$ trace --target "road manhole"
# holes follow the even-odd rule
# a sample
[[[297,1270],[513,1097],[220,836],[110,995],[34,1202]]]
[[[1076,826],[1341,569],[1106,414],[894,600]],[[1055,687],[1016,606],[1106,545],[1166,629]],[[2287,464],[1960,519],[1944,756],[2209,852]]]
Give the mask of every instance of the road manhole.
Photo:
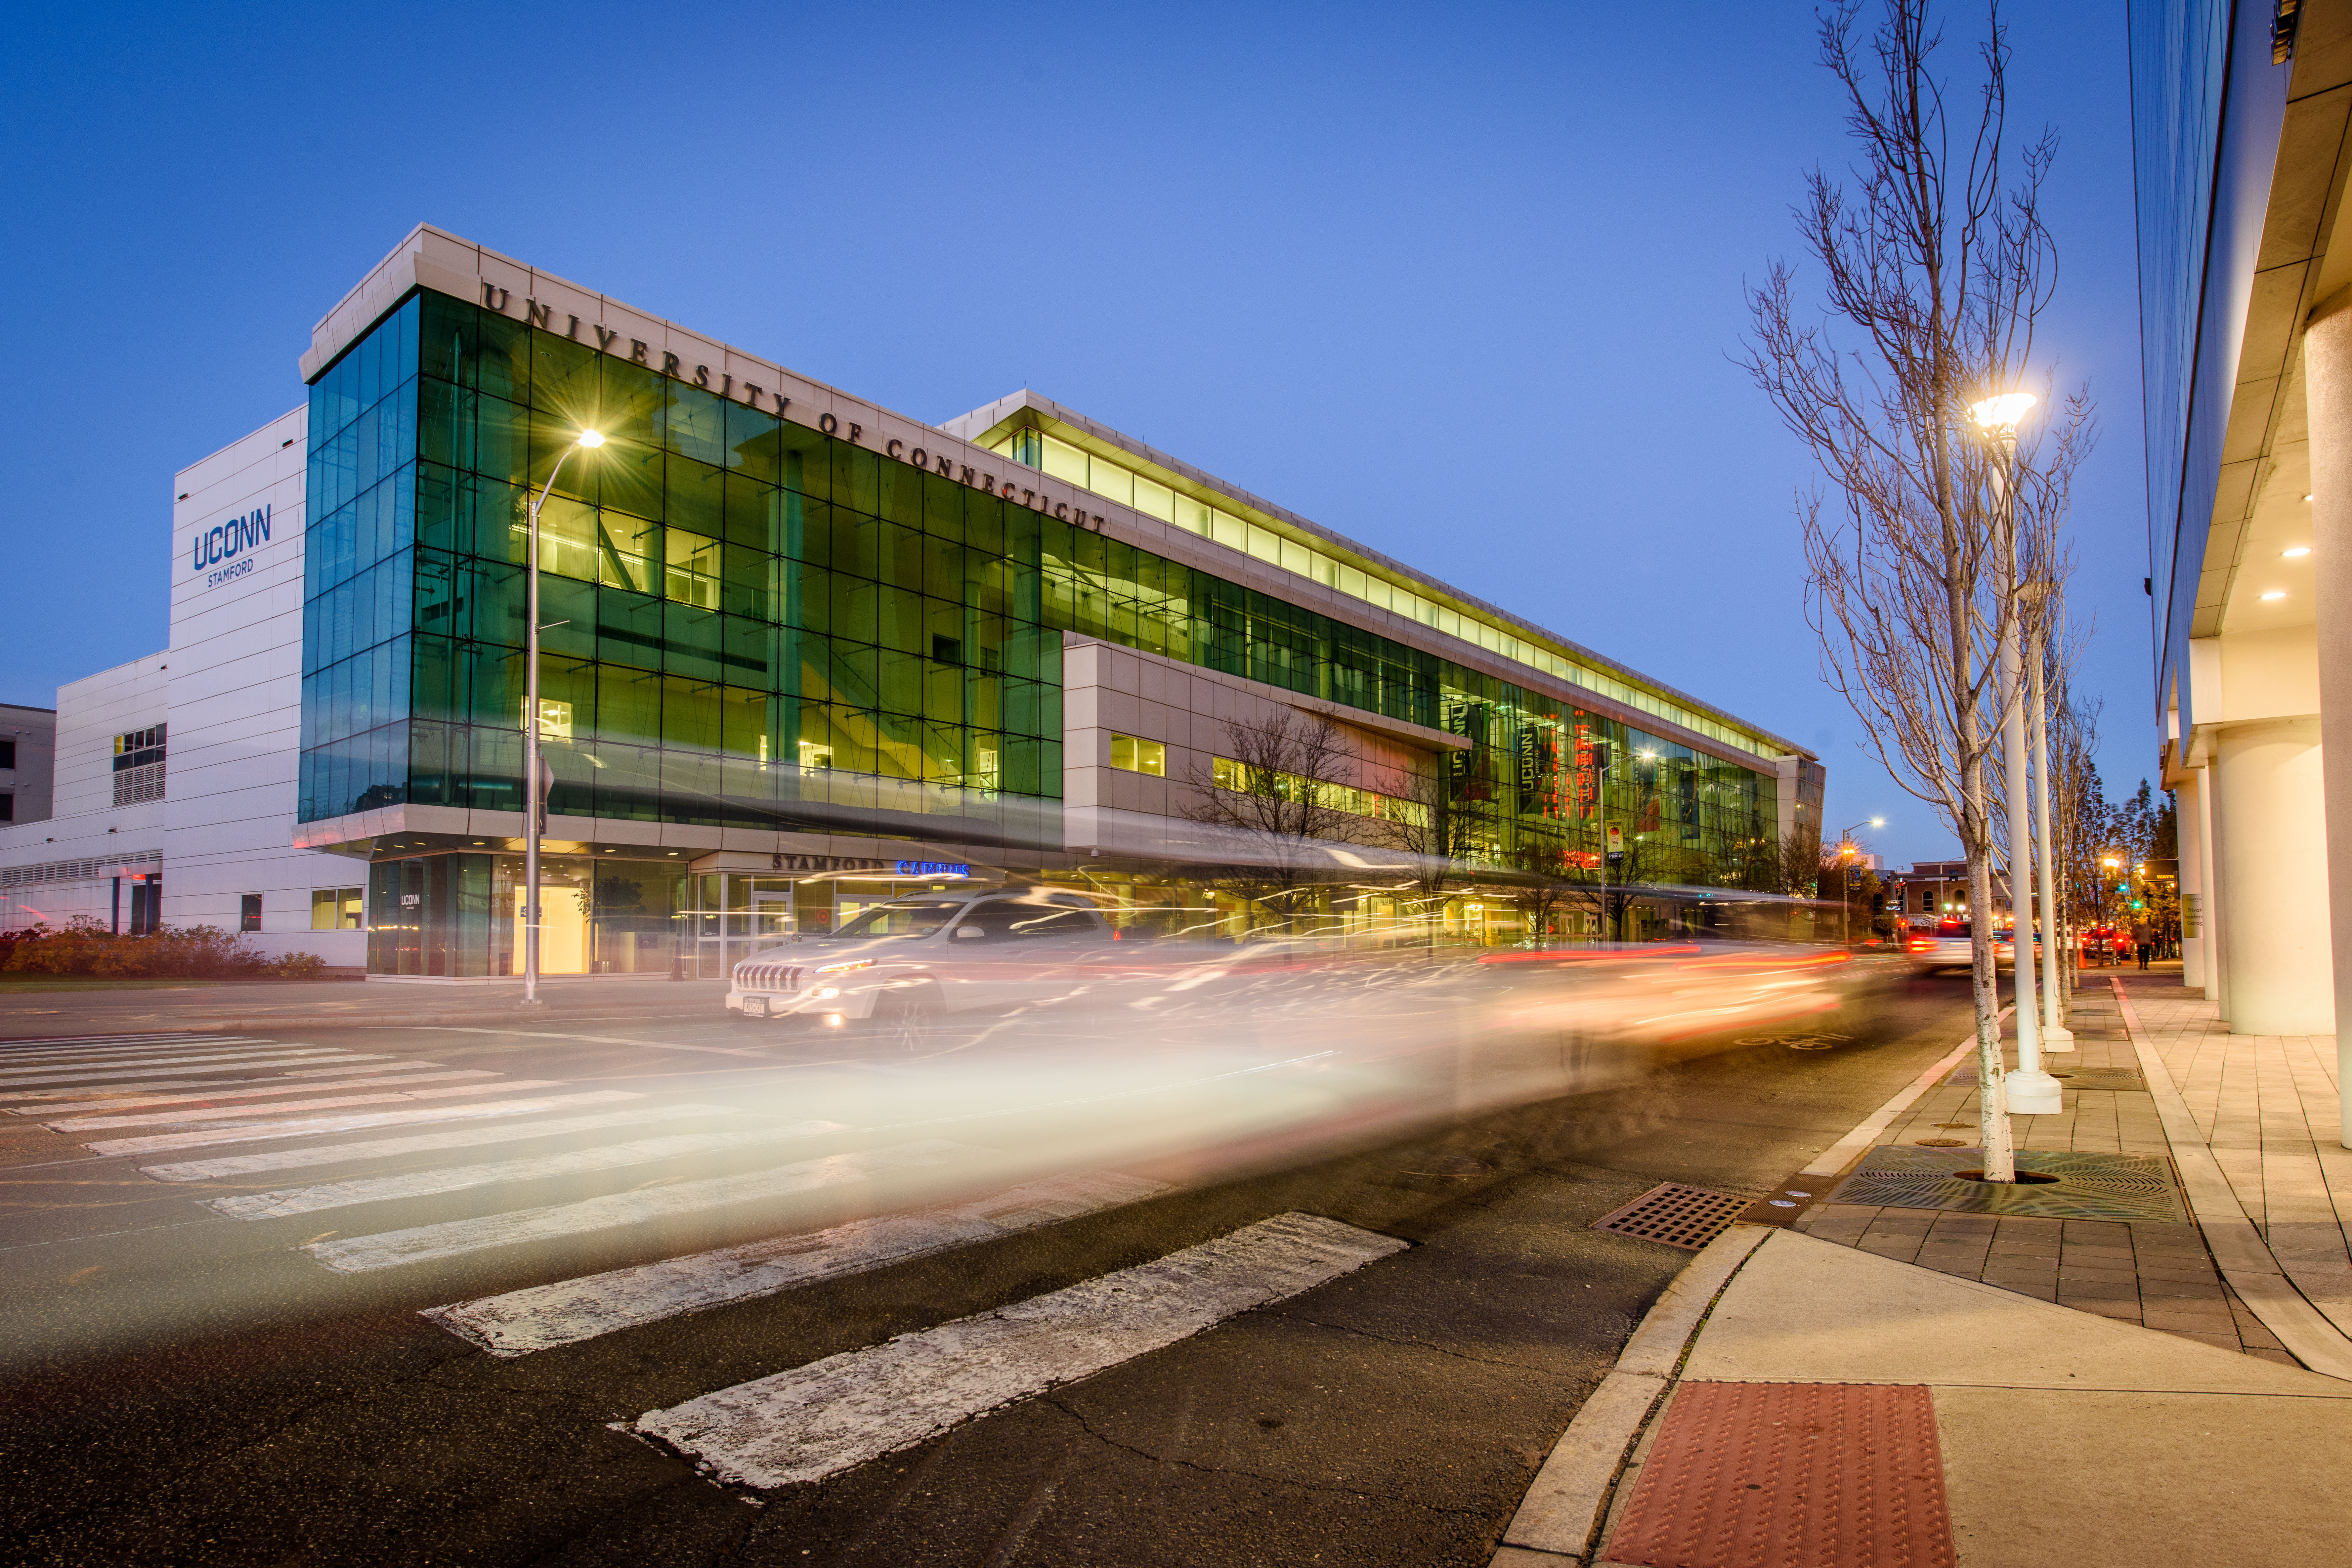
[[[1964,1140],[1943,1138],[1915,1140],[1917,1146],[1929,1147],[1964,1147],[1968,1146]]]
[[[1592,1223],[1591,1228],[1642,1238],[1688,1250],[1700,1249],[1728,1227],[1738,1215],[1751,1205],[1749,1199],[1679,1184],[1663,1184],[1625,1205]]]

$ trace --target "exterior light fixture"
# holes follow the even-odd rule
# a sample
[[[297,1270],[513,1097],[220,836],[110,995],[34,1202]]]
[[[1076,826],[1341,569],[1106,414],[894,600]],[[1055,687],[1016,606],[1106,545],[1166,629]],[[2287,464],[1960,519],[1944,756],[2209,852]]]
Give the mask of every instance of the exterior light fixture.
[[[593,448],[601,447],[604,442],[604,438],[600,432],[591,429],[582,431],[576,439],[576,444],[584,448]]]
[[[2313,494],[2307,493],[2301,498],[2304,502],[2312,502],[2315,499]]]
[[[2038,401],[2036,395],[2027,393],[2008,393],[1980,400],[1970,406],[1970,416],[1980,427],[1997,434],[2012,435],[2018,426]]]
[[[2286,596],[2284,591],[2273,590],[2263,593],[2260,597],[2263,602],[2269,602],[2282,600]]]
[[[2313,552],[2309,546],[2297,546],[2282,551],[2282,557],[2285,559],[2297,559],[2307,556]]]

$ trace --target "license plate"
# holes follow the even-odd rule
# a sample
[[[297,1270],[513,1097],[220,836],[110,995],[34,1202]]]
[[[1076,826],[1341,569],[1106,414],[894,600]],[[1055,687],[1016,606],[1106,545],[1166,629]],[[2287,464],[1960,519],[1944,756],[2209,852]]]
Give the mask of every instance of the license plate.
[[[766,999],[760,997],[747,997],[742,1002],[741,1010],[745,1016],[762,1017],[767,1015],[768,1007]]]

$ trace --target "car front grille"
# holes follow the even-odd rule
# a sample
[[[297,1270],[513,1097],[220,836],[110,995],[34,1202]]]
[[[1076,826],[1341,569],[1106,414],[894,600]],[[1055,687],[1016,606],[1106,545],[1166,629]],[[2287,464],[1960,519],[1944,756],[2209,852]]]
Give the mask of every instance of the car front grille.
[[[793,992],[799,990],[803,983],[804,972],[801,966],[779,963],[746,962],[736,966],[734,976],[736,988],[744,991],[776,992]]]

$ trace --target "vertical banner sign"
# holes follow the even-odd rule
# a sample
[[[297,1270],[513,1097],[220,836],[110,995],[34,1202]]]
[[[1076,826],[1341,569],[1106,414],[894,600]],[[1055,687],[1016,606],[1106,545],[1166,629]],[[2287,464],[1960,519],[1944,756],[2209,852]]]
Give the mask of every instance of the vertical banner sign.
[[[1450,733],[1470,741],[1469,749],[1453,752],[1449,771],[1456,785],[1454,795],[1457,799],[1486,800],[1491,796],[1486,770],[1486,719],[1484,704],[1466,702],[1448,702],[1444,707],[1444,730]]]

